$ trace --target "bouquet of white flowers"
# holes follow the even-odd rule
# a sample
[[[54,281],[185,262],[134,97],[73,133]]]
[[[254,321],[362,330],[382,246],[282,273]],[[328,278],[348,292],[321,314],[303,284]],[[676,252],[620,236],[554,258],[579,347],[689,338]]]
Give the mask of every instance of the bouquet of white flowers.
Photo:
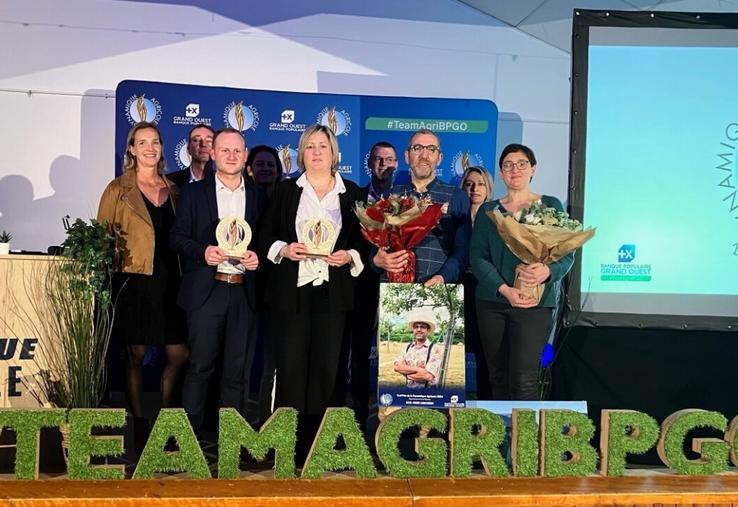
[[[546,264],[552,263],[580,247],[594,235],[596,229],[590,228],[583,230],[580,222],[569,217],[567,213],[545,206],[540,201],[532,203],[530,207],[518,213],[503,215],[498,209],[486,213],[496,226],[501,237],[513,254],[525,264],[540,262]],[[544,291],[544,284],[531,287],[523,284],[516,273],[514,286],[539,302]]]

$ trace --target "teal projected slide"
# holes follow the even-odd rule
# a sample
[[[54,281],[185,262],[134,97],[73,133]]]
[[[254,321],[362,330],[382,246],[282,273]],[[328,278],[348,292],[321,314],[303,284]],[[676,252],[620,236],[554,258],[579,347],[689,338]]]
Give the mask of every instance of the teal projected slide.
[[[584,199],[584,225],[597,227],[597,235],[581,250],[581,291],[584,311],[678,315],[738,316],[738,209],[736,155],[738,144],[738,47],[719,47],[631,45],[621,44],[589,45],[586,160]]]

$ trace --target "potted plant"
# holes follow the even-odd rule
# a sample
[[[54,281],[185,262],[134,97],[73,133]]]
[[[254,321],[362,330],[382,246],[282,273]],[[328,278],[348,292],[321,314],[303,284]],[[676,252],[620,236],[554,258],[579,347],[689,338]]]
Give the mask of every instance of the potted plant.
[[[46,317],[36,319],[33,326],[39,339],[39,350],[42,356],[39,373],[34,380],[34,386],[28,390],[43,405],[69,409],[76,408],[98,408],[105,390],[106,378],[106,357],[110,339],[114,314],[111,296],[111,281],[113,266],[113,239],[104,224],[77,219],[67,231],[67,237],[62,245],[63,253],[60,259],[52,260],[46,275],[37,291],[41,297],[32,298],[35,314]],[[63,444],[65,435],[62,428]]]
[[[12,238],[12,234],[5,230],[0,232],[0,255],[8,255],[10,251],[10,242]]]

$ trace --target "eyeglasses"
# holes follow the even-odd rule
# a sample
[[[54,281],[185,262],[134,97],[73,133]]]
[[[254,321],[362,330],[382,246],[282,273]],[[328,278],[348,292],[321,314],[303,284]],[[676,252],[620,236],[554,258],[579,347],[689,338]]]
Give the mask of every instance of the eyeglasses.
[[[387,157],[373,156],[370,160],[375,163],[379,163],[383,165],[391,165],[393,164],[398,160],[394,157]]]
[[[525,170],[530,166],[530,162],[527,160],[520,160],[516,162],[507,161],[502,164],[502,171],[507,172],[511,172],[516,168],[521,171]]]
[[[422,152],[423,150],[427,150],[429,153],[434,154],[440,151],[440,148],[436,145],[427,145],[415,144],[408,147],[408,150],[414,153],[418,154]]]

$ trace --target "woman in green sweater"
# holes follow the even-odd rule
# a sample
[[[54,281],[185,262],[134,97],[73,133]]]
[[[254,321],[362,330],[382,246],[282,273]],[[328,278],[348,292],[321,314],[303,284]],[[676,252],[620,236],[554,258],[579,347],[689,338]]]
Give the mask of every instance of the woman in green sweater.
[[[537,263],[525,265],[508,249],[487,213],[497,209],[501,212],[514,214],[528,208],[532,202],[541,202],[546,206],[564,210],[561,202],[555,197],[536,194],[530,190],[530,183],[536,170],[536,160],[533,151],[524,145],[512,144],[505,147],[499,160],[502,179],[507,189],[506,196],[482,205],[476,218],[471,239],[470,260],[473,273],[478,281],[476,293],[477,317],[481,341],[482,357],[477,357],[477,361],[485,361],[489,370],[493,399],[534,400],[539,399],[537,381],[540,357],[552,329],[552,312],[557,303],[559,283],[573,265],[573,254],[569,254],[558,261],[548,265]],[[525,295],[523,291],[513,287],[516,271],[523,283],[532,286],[545,282],[545,290],[539,303]]]

